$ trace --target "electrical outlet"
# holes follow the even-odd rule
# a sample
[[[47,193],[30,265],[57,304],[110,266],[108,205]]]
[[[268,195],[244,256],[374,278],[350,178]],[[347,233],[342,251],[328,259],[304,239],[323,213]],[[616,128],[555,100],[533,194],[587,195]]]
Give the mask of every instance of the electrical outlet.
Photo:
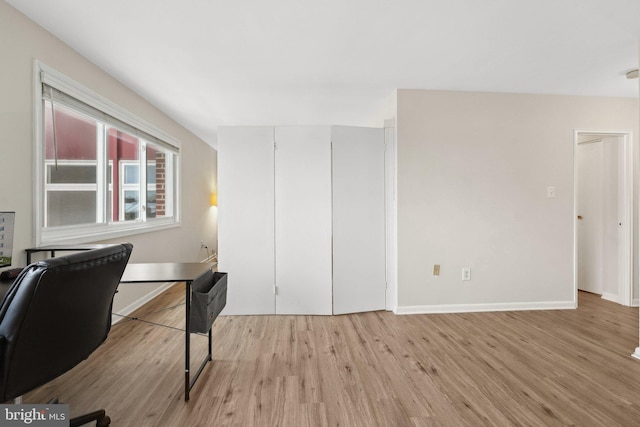
[[[463,267],[462,270],[462,280],[465,281],[470,281],[471,279],[471,274],[470,267]]]
[[[439,276],[440,272],[440,265],[436,264],[434,264],[433,271],[433,275],[435,276]]]

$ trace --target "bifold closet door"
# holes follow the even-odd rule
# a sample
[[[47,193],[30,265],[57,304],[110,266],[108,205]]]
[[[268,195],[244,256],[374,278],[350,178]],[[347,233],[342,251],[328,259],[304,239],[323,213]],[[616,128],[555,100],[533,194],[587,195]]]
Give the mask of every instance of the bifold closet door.
[[[335,126],[332,130],[333,194],[333,302],[334,314],[380,310],[385,309],[386,288],[385,191],[385,174],[384,129]]]
[[[275,314],[274,227],[274,129],[270,127],[220,127],[218,133],[218,236],[219,270],[228,273],[227,305],[222,313],[227,315],[244,314]]]
[[[331,198],[331,127],[275,127],[275,230],[276,314],[332,315]]]

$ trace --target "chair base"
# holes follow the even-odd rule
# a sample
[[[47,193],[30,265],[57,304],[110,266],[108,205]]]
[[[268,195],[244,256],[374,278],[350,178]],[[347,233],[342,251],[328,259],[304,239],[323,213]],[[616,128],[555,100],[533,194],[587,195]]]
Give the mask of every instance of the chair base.
[[[90,413],[73,418],[70,421],[70,427],[79,427],[94,421],[96,422],[95,427],[110,427],[110,418],[106,414],[105,410],[99,410]]]
[[[75,417],[70,420],[69,427],[79,427],[87,424],[94,421],[96,422],[95,427],[110,427],[111,418],[106,415],[105,410],[98,410],[93,412]],[[46,403],[50,404],[58,404],[60,400],[56,397],[57,398],[53,398]]]

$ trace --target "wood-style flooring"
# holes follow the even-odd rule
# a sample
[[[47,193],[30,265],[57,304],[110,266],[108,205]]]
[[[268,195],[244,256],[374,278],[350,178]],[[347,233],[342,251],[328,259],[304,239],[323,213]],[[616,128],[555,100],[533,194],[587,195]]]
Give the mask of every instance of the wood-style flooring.
[[[24,403],[44,402],[54,395],[70,405],[73,415],[105,407],[114,427],[169,426],[598,426],[640,426],[640,361],[629,357],[639,343],[638,309],[620,306],[590,294],[580,293],[578,310],[569,310],[397,316],[387,311],[338,316],[221,316],[214,324],[214,360],[205,370],[193,389],[190,402],[183,401],[183,332],[147,323],[127,321],[114,326],[107,341],[90,358],[65,375],[24,397]],[[183,285],[177,285],[139,310],[137,314],[183,303]],[[150,321],[182,327],[184,304],[144,317]],[[203,358],[206,345],[205,337],[193,336],[193,365]]]

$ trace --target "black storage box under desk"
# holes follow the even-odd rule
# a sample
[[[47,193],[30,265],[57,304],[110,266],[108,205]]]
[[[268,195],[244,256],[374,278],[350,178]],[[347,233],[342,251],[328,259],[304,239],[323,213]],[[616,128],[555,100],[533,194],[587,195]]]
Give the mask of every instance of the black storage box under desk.
[[[227,273],[217,272],[213,272],[209,270],[193,281],[191,285],[192,291],[189,332],[206,333],[210,330],[214,321],[226,305],[227,285]]]

